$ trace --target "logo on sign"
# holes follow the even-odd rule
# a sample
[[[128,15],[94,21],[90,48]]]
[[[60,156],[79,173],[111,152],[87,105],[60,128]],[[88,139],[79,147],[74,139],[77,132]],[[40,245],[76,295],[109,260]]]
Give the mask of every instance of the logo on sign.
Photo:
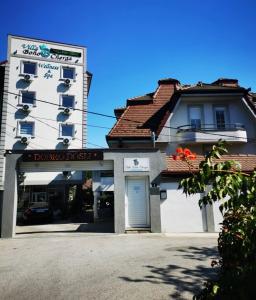
[[[47,46],[43,44],[44,45],[40,45],[39,47],[41,51],[41,56],[44,57],[49,57],[50,55],[50,50]]]

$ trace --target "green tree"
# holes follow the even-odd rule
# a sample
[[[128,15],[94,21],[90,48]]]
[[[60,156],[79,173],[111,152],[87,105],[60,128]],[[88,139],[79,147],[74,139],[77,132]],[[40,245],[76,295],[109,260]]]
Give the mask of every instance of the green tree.
[[[188,195],[199,193],[205,195],[201,198],[199,206],[211,204],[216,201],[220,201],[220,209],[223,215],[223,219],[221,231],[218,240],[218,248],[220,259],[212,262],[212,266],[217,265],[219,268],[217,280],[205,282],[205,287],[200,293],[193,298],[198,299],[255,299],[256,261],[256,171],[249,174],[242,172],[241,166],[238,162],[230,160],[225,161],[221,159],[222,155],[227,153],[225,142],[219,140],[218,144],[213,146],[211,151],[206,155],[205,160],[200,163],[199,170],[194,170],[189,160],[186,156],[182,159],[187,161],[190,167],[191,175],[187,178],[181,180],[179,188],[182,188],[184,193]]]

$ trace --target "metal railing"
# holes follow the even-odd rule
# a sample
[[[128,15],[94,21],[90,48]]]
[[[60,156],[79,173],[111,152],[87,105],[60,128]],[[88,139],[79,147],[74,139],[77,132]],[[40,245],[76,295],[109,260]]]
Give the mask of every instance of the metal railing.
[[[204,131],[230,131],[241,130],[245,130],[245,126],[244,125],[240,123],[226,124],[222,123],[224,124],[201,124],[200,126],[196,126],[192,125],[191,124],[187,125],[178,126],[178,132],[193,131],[199,131],[197,132]]]

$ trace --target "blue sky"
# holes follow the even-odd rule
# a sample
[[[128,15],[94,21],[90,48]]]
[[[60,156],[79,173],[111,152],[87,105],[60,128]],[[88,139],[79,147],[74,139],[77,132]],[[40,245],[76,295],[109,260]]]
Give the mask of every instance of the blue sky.
[[[0,34],[0,60],[6,59],[7,34],[9,33],[84,45],[88,47],[88,70],[93,73],[93,80],[89,97],[89,110],[112,115],[115,107],[124,106],[127,98],[154,91],[157,86],[158,79],[168,77],[177,78],[182,83],[211,82],[220,77],[237,78],[242,86],[250,87],[256,92],[256,27],[255,23],[256,7],[256,1],[242,0],[189,1],[163,0],[117,0],[43,1],[16,1],[4,1],[1,5]],[[105,135],[108,131],[103,129],[88,127],[88,139],[90,143],[106,146]],[[110,119],[88,115],[88,124],[101,126],[112,127],[114,120]]]

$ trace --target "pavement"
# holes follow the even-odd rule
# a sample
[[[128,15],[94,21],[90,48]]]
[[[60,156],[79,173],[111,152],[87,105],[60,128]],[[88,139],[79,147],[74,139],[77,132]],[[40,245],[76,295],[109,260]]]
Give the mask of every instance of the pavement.
[[[125,234],[68,232],[18,234],[14,239],[0,239],[0,299],[22,299],[26,300],[35,299],[72,299],[101,300],[166,299],[192,299],[193,294],[201,288],[205,279],[215,275],[216,270],[210,267],[211,259],[217,257],[217,239],[216,234],[176,234],[172,235],[154,234]]]

